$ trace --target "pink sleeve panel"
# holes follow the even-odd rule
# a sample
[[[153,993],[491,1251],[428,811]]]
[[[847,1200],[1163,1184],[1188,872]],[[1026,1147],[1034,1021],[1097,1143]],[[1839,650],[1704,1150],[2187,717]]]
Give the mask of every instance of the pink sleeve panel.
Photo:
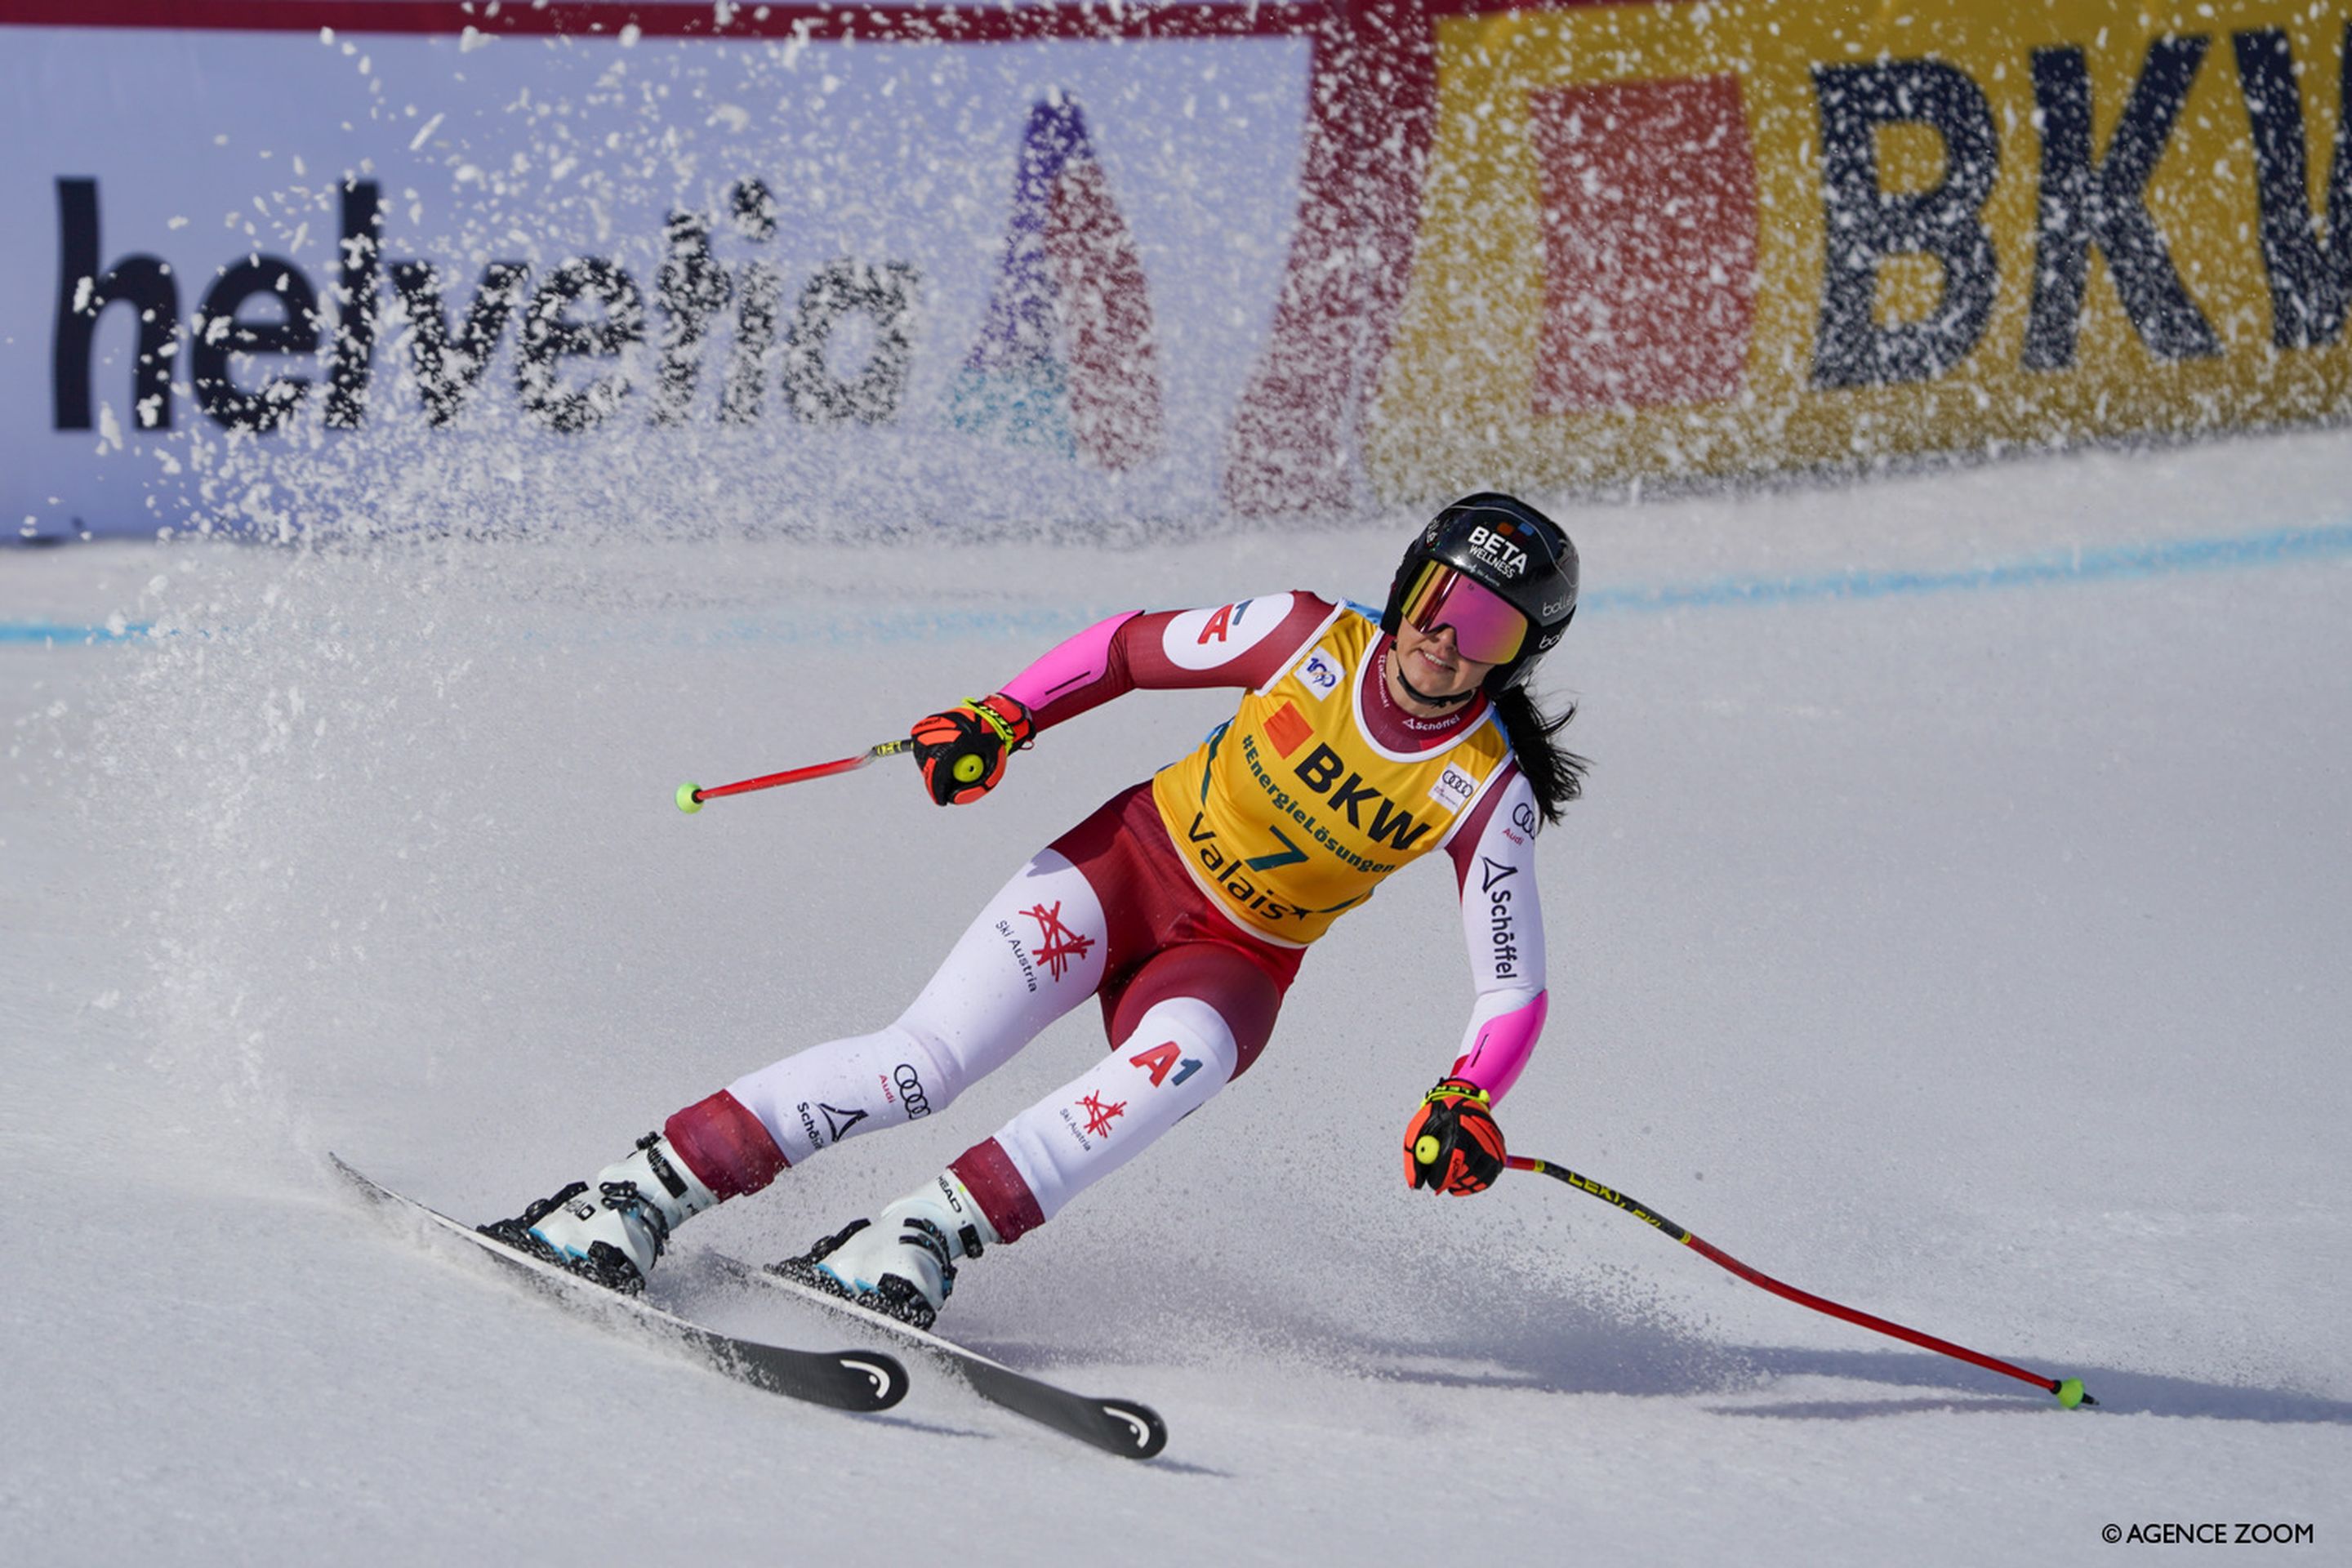
[[[1539,991],[1530,999],[1475,1026],[1475,1033],[1469,1051],[1455,1062],[1452,1074],[1486,1090],[1493,1101],[1499,1102],[1513,1087],[1530,1059],[1548,1011],[1548,992]]]
[[[1535,864],[1535,822],[1538,814],[1531,785],[1514,765],[1499,772],[1447,842],[1456,871],[1463,928],[1476,996],[1453,1071],[1501,1100],[1527,1067],[1547,1013],[1545,931]]]
[[[1127,612],[1099,622],[1059,644],[1000,688],[1029,710],[1039,730],[1124,693],[1132,683],[1111,680],[1118,662],[1114,655],[1118,632],[1138,617],[1139,612]]]

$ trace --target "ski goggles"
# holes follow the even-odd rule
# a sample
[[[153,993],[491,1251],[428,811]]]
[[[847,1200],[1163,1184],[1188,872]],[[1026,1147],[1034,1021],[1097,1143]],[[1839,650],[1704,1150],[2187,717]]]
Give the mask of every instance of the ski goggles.
[[[1458,654],[1476,663],[1500,665],[1515,659],[1526,646],[1529,626],[1527,616],[1498,595],[1444,562],[1428,562],[1409,586],[1402,602],[1402,619],[1428,635],[1448,625],[1454,628]]]

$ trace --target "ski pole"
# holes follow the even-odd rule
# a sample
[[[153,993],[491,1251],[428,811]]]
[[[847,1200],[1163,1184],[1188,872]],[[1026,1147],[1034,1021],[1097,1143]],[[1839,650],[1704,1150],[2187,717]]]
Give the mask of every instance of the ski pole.
[[[1743,1279],[1811,1309],[1927,1349],[2034,1384],[2055,1395],[2063,1407],[2098,1405],[2084,1390],[2079,1379],[2054,1380],[2006,1362],[1803,1291],[1754,1269],[1629,1196],[1555,1163],[1521,1156],[1507,1156],[1508,1168],[1548,1175],[1619,1208],[1679,1241]]]
[[[688,815],[698,813],[708,799],[761,790],[854,771],[879,759],[910,751],[915,743],[909,736],[881,742],[856,755],[740,781],[706,789],[689,781],[679,785],[674,797],[679,809]]]

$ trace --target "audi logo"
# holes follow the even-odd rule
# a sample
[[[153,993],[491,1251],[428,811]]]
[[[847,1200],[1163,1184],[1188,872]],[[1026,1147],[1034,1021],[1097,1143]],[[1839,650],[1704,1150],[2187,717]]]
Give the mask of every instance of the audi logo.
[[[919,1076],[911,1064],[901,1063],[894,1070],[894,1080],[899,1091],[908,1121],[930,1114],[931,1108]]]

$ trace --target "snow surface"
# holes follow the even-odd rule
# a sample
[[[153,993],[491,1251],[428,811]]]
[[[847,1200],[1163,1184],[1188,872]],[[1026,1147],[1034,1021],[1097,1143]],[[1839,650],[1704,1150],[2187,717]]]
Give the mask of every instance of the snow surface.
[[[2297,1560],[2352,1561],[2352,548],[2344,538],[2352,440],[2343,430],[1934,471],[1874,482],[1562,505],[1584,553],[1589,605],[1545,673],[1594,763],[1590,796],[1543,845],[1554,1006],[1547,1042],[1501,1117],[1514,1148],[1573,1164],[1789,1282],[2090,1386],[2097,1413],[1799,1309],[1556,1183],[1519,1178],[1466,1202],[1406,1191],[1395,1141],[1418,1092],[1447,1063],[1468,996],[1444,869],[1406,873],[1314,952],[1264,1062],[1190,1125],[1037,1234],[971,1267],[944,1327],[998,1357],[1158,1405],[1174,1436],[1153,1465],[1107,1459],[991,1408],[933,1373],[894,1414],[859,1419],[788,1405],[565,1316],[376,1215],[330,1176],[326,1150],[460,1215],[509,1214],[753,1064],[886,1018],[1028,851],[1200,734],[1219,698],[1140,694],[1048,736],[985,804],[942,813],[890,768],[677,814],[670,790],[848,752],[993,682],[1096,614],[1298,585],[1377,596],[1407,524],[1077,545],[680,540],[656,497],[640,534],[414,538],[308,553],[182,542],[0,554],[0,622],[167,627],[164,637],[1,645],[0,1123],[15,1179],[0,1281],[0,1538],[18,1563],[1143,1562],[1961,1563],[2113,1561],[2105,1523],[2283,1521],[2314,1527]],[[1082,1011],[945,1114],[839,1150],[684,1231],[656,1291],[677,1309],[793,1343],[841,1343],[843,1330],[729,1291],[697,1251],[776,1256],[912,1185],[1101,1048]]]

